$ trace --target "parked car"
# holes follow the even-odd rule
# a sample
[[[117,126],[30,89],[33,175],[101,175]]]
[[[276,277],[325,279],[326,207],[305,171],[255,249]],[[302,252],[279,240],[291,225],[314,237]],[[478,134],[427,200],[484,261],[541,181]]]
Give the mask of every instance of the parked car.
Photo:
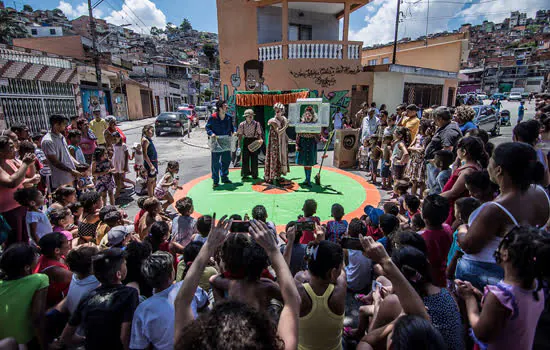
[[[489,133],[493,136],[500,136],[500,126],[501,128],[500,116],[497,110],[493,106],[487,105],[477,105],[472,107],[476,113],[473,122],[479,129],[483,129]]]
[[[519,92],[511,92],[509,96],[508,97],[508,101],[521,101],[522,99],[521,93]]]
[[[156,119],[155,124],[155,132],[156,136],[160,136],[162,132],[167,133],[177,133],[181,136],[184,136],[186,131],[189,132],[188,127],[188,117],[192,113],[185,111],[171,112],[164,112],[159,114]]]
[[[194,127],[198,127],[199,125],[199,120],[195,111],[189,107],[178,107],[178,112],[183,113],[191,120],[191,126]]]
[[[489,98],[487,94],[477,94],[478,99],[485,100]]]
[[[196,106],[195,109],[195,111],[198,117],[198,119],[207,119],[208,115],[208,107],[204,106]]]
[[[521,93],[522,99],[528,99],[530,94],[529,92],[523,92]]]
[[[500,99],[501,100],[506,98],[506,95],[503,93],[493,93],[495,94],[491,95],[491,99],[498,99],[496,100]]]

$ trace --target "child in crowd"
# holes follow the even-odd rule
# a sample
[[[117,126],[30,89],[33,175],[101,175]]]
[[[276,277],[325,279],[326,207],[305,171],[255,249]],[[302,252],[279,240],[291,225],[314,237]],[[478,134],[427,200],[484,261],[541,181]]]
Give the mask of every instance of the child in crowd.
[[[358,170],[368,171],[368,166],[369,166],[368,162],[369,158],[368,159],[369,149],[369,140],[365,139],[362,144],[359,148],[357,155],[358,166]]]
[[[132,147],[132,157],[134,161],[134,170],[136,173],[136,178],[139,177],[139,176],[141,172],[140,171],[143,167],[144,161],[144,157],[140,143],[134,143]]]
[[[347,283],[347,288],[354,293],[368,293],[370,289],[371,279],[372,261],[363,255],[363,251],[361,250],[344,249],[344,257],[346,264],[345,268]],[[360,235],[367,235],[367,228],[363,221],[356,218],[351,220],[347,234],[349,237],[358,239]]]
[[[339,243],[343,235],[347,232],[348,228],[348,224],[347,220],[342,219],[345,213],[344,209],[342,205],[336,203],[332,205],[331,211],[331,215],[334,220],[328,221],[327,224],[327,230],[325,239],[332,242]]]
[[[419,210],[421,202],[419,198],[415,195],[410,194],[406,194],[404,197],[403,206],[406,212],[404,217],[405,221],[405,222],[402,223],[410,227],[412,217],[420,213],[420,210]]]
[[[447,279],[452,282],[454,280],[457,261],[463,254],[458,244],[458,230],[461,225],[466,225],[471,214],[481,205],[480,201],[472,197],[464,197],[459,199],[454,203],[455,216],[458,226],[454,230],[452,243],[447,258]]]
[[[374,208],[372,205],[367,205],[364,209],[365,214],[362,218],[365,224],[366,228],[366,235],[374,238],[375,240],[382,237],[382,233],[379,228],[379,219],[382,214],[384,214],[384,211],[378,208]]]
[[[20,188],[14,194],[14,199],[23,206],[27,207],[26,219],[27,231],[31,240],[34,244],[38,244],[38,241],[45,235],[52,232],[52,227],[46,214],[39,209],[44,203],[44,196],[36,187]]]
[[[404,175],[405,168],[409,161],[409,153],[407,147],[410,142],[410,135],[409,130],[403,127],[399,127],[395,129],[393,136],[393,147],[391,159],[392,169],[392,175],[395,180],[402,180]]]
[[[446,274],[447,258],[452,242],[452,232],[449,226],[444,224],[449,212],[449,204],[447,199],[439,195],[429,195],[424,200],[422,208],[422,215],[427,229],[423,232],[422,236],[426,242],[428,257],[431,265],[433,282],[438,287],[446,287]]]
[[[276,238],[277,235],[275,223],[267,221],[268,217],[267,209],[262,205],[256,205],[252,210],[252,216],[253,220],[257,220],[262,222],[265,223],[272,232],[275,238]],[[248,221],[249,219],[247,214],[245,214],[245,221]],[[235,218],[232,220],[244,220],[241,218]]]
[[[75,227],[70,231],[69,227],[73,226],[74,218],[70,209],[66,208],[52,210],[49,215],[50,221],[53,227],[52,230],[54,232],[59,232],[65,235],[68,240],[70,245],[72,246],[73,237],[77,236],[78,231]]]
[[[307,245],[300,243],[300,240],[302,232],[296,232],[296,221],[291,221],[286,225],[285,234],[286,240],[286,244],[283,244],[280,249],[286,260],[289,265],[290,271],[294,277],[298,272],[305,270],[307,268],[306,263],[305,257],[306,249]],[[292,245],[291,252],[291,256],[287,257],[287,245]],[[289,247],[288,251],[290,251]]]
[[[77,192],[75,188],[71,186],[67,185],[62,185],[55,190],[52,194],[53,203],[49,206],[47,212],[49,213],[51,210],[64,208],[70,204],[77,202]]]
[[[466,303],[467,314],[472,329],[471,334],[480,348],[495,349],[528,349],[532,348],[538,321],[545,307],[545,299],[542,287],[549,276],[550,238],[547,232],[535,228],[525,227],[514,227],[501,241],[495,255],[495,260],[504,269],[504,279],[496,285],[488,285],[483,294],[466,281],[455,280],[458,293]],[[481,295],[483,295],[481,313],[478,305]]]
[[[146,212],[143,208],[143,205],[146,199],[148,199],[148,197],[141,197],[137,199],[137,205],[139,209],[139,212],[135,215],[134,220],[134,231],[137,232],[138,232],[139,228],[139,223],[141,218],[145,213]]]
[[[167,168],[165,173],[158,182],[155,188],[154,194],[156,198],[160,201],[166,200],[162,205],[162,208],[165,212],[167,209],[174,201],[169,189],[171,187],[174,189],[178,188],[178,182],[179,178],[177,175],[179,171],[179,163],[175,161],[168,161]]]
[[[117,211],[117,210],[116,206],[111,205],[107,205],[105,206],[99,210],[99,223],[96,230],[96,234],[95,239],[97,244],[99,245],[103,238],[109,230],[109,226],[106,222],[105,218],[108,213]],[[122,218],[122,215],[120,215],[120,218]]]
[[[204,243],[206,242],[209,233],[211,228],[212,222],[212,217],[209,215],[206,215],[202,216],[197,219],[196,228],[197,233],[193,235],[192,240],[193,241],[198,241]]]
[[[39,171],[42,178],[42,187],[46,189],[47,199],[51,195],[50,186],[51,169],[49,163],[45,154],[41,147],[41,143],[44,136],[47,132],[42,130],[32,135],[32,140],[35,145],[35,154],[42,167]]]
[[[140,196],[147,195],[147,171],[144,167],[140,167],[136,172],[136,178],[135,193]]]
[[[83,213],[83,207],[81,203],[79,202],[74,202],[76,203],[71,203],[66,206],[71,212],[73,216],[73,225],[69,225],[67,229],[72,230],[76,228],[76,229],[78,233],[78,227],[80,220],[81,217]]]
[[[369,169],[372,183],[376,185],[376,181],[378,169],[378,164],[382,156],[382,151],[379,145],[379,139],[377,135],[372,135],[369,141]]]
[[[320,217],[315,216],[317,209],[317,202],[312,199],[307,199],[304,203],[302,210],[304,215],[298,219],[298,222],[311,222],[316,225],[320,225]],[[314,230],[303,230],[301,240],[300,238],[300,243],[307,244],[315,239]]]
[[[68,253],[66,260],[66,262],[69,268],[74,274],[70,283],[68,293],[63,304],[62,310],[70,315],[74,313],[81,300],[90,292],[99,287],[100,283],[92,273],[92,259],[99,253],[99,249],[95,246],[79,246]]]
[[[414,215],[411,220],[411,229],[419,234],[421,234],[423,233],[426,226],[421,213],[418,213]]]
[[[437,174],[435,180],[435,182],[430,190],[430,194],[440,194],[443,188],[449,179],[452,173],[452,169],[450,167],[454,160],[454,156],[452,152],[447,150],[441,150],[436,152],[434,157],[433,162],[437,169]]]
[[[397,204],[397,203],[389,201],[389,202],[384,203],[383,208],[384,213],[387,214],[391,214],[397,217],[399,214],[399,208]]]
[[[167,218],[161,215],[162,209],[160,201],[156,198],[150,197],[145,200],[143,204],[143,208],[145,211],[144,215],[140,219],[137,232],[139,236],[142,240],[150,233],[150,229],[154,222],[158,221],[162,221],[170,218]]]
[[[99,146],[94,152],[92,167],[93,176],[97,178],[96,185],[96,191],[101,194],[104,203],[107,204],[107,194],[111,205],[115,205],[114,191],[116,187],[113,176],[114,169],[111,162],[108,157],[107,150],[104,146]]]
[[[432,120],[426,119],[422,119],[419,126],[418,132],[408,149],[410,153],[410,160],[406,170],[406,176],[412,183],[411,194],[418,195],[422,198],[426,185],[425,181],[426,179],[426,166],[424,158],[425,149],[431,140],[431,135],[433,134],[433,130],[432,126],[433,124]]]
[[[179,282],[185,279],[186,275],[197,256],[204,243],[199,241],[194,241],[186,245],[183,251],[183,258],[178,264],[177,268],[176,281]],[[219,274],[215,267],[211,266],[206,266],[200,280],[199,285],[204,291],[208,292],[211,288],[209,279],[213,276]]]
[[[68,290],[72,277],[72,273],[64,262],[64,259],[67,255],[70,249],[69,242],[66,236],[58,232],[53,232],[45,235],[37,242],[41,254],[36,265],[33,270],[34,273],[44,273],[49,277],[50,283],[48,289],[48,294],[46,300],[46,307],[50,308],[62,301]]]
[[[134,312],[138,304],[138,290],[122,285],[127,272],[124,251],[113,247],[96,255],[93,261],[93,271],[101,286],[92,291],[82,299],[65,328],[61,337],[61,343],[68,346],[72,345],[77,346],[83,343],[87,349],[128,349],[130,344],[131,325]],[[76,330],[81,324],[84,329],[84,337],[80,337],[75,334]]]
[[[185,247],[191,241],[194,229],[196,224],[196,220],[190,215],[194,212],[193,202],[190,197],[185,197],[178,200],[175,205],[177,210],[180,215],[175,217],[172,222],[172,241],[173,241]]]
[[[115,200],[119,198],[121,190],[124,187],[125,177],[129,170],[128,163],[130,157],[128,149],[126,145],[123,141],[121,136],[119,132],[115,132],[111,135],[114,137],[115,142],[112,146],[113,150],[113,155],[112,162],[114,169],[114,176],[116,187]]]
[[[92,170],[91,166],[88,166],[86,170],[82,172],[83,176],[78,179],[77,184],[77,188],[80,194],[81,193],[88,192],[94,190],[95,188],[94,179],[92,175]]]
[[[184,247],[181,245],[173,241],[169,241],[170,229],[170,223],[163,221],[157,221],[151,226],[149,235],[145,237],[144,241],[150,244],[152,248],[152,252],[160,251],[164,251],[170,253],[173,257],[173,265],[174,271],[176,271],[178,262],[177,255],[179,254],[183,254]]]
[[[109,234],[114,227],[120,226],[124,226],[124,221],[122,217],[122,213],[117,210],[112,210],[105,214],[104,219],[104,225],[106,226],[103,232],[103,235],[99,242],[100,247],[104,247],[113,246],[110,241],[110,237]],[[129,232],[133,231],[133,224],[132,228]]]
[[[387,189],[391,188],[391,161],[392,149],[393,135],[384,135],[382,143],[382,162],[381,166],[382,188]]]
[[[404,205],[405,196],[408,192],[408,190],[411,186],[411,185],[408,181],[402,180],[400,180],[395,182],[393,190],[395,203],[398,204],[399,208],[399,212],[401,215],[405,215],[406,211]]]
[[[298,291],[301,298],[300,315],[298,326],[298,349],[339,349],[341,345],[347,289],[346,275],[343,269],[343,251],[340,245],[325,240],[308,245],[307,254],[308,271],[300,272],[296,277]]]
[[[498,191],[498,186],[491,181],[487,170],[473,172],[465,176],[465,187],[469,192],[471,197],[475,198],[481,202],[481,204],[494,200]],[[464,219],[467,221],[467,218]]]
[[[382,244],[388,253],[390,255],[393,247],[393,238],[396,232],[399,228],[399,219],[395,215],[389,214],[381,214],[379,221],[380,232],[381,230],[383,237],[377,239],[377,237],[372,237],[373,239]]]
[[[388,116],[387,121],[387,125],[385,129],[384,130],[384,137],[391,136],[393,139],[393,134],[397,126],[396,125],[397,117],[395,114],[391,114],[393,115]]]
[[[239,233],[229,235],[223,244],[221,251],[221,258],[223,266],[228,273],[216,275],[209,279],[217,302],[225,299],[222,296],[226,295],[228,299],[235,300],[248,304],[260,311],[266,311],[272,298],[282,300],[279,287],[277,283],[269,279],[261,277],[264,270],[268,265],[268,258],[265,250],[248,235]]]
[[[97,192],[91,191],[80,195],[79,199],[83,208],[78,225],[79,244],[82,244],[90,242],[95,242],[95,236],[97,232],[97,228],[100,222],[99,215],[99,211],[104,205],[101,195]]]
[[[87,164],[87,163],[82,150],[79,145],[81,140],[81,131],[77,129],[70,129],[68,133],[67,139],[69,152],[73,158],[77,160],[78,163],[83,164]]]

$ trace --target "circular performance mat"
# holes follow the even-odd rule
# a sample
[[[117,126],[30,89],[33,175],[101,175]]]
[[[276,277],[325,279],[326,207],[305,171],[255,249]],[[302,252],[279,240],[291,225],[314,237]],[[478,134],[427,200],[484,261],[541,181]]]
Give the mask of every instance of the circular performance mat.
[[[275,222],[278,230],[284,230],[285,225],[290,221],[296,220],[298,215],[303,214],[302,209],[305,200],[313,199],[318,203],[317,214],[323,222],[331,220],[331,208],[334,203],[339,203],[344,207],[346,214],[344,218],[349,221],[364,214],[363,209],[367,204],[377,207],[380,200],[380,195],[376,187],[368,183],[363,177],[335,168],[323,168],[321,175],[321,187],[312,183],[312,188],[300,187],[299,183],[304,182],[304,171],[302,166],[290,166],[290,173],[284,177],[293,183],[285,188],[272,186],[263,183],[259,180],[251,180],[241,181],[240,169],[230,169],[229,177],[233,184],[222,184],[213,190],[210,174],[195,179],[183,185],[174,195],[175,201],[187,196],[193,198],[194,210],[193,217],[197,218],[203,215],[216,213],[218,218],[224,215],[240,214],[243,218],[246,213],[252,218],[252,207],[260,204],[266,207],[269,221]],[[314,167],[311,182],[318,172],[318,167]],[[260,178],[263,178],[263,169],[260,169]]]

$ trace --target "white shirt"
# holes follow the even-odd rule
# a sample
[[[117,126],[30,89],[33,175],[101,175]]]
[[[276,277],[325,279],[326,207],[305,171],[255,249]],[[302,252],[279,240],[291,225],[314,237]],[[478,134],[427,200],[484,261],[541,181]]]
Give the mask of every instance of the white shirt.
[[[369,116],[367,116],[363,118],[361,130],[362,130],[361,139],[361,143],[363,143],[363,141],[376,133],[376,130],[379,123],[379,119],[378,118],[374,116],[370,119]]]
[[[371,281],[371,277],[372,261],[363,255],[362,251],[348,249],[349,258],[349,262],[345,269],[347,278],[347,282],[348,288],[356,292],[363,291]]]
[[[155,350],[174,350],[174,314],[175,316],[174,302],[178,292],[184,282],[185,281],[181,281],[147,299],[138,306],[134,314],[132,325],[130,348],[135,349],[145,349],[151,344]],[[208,300],[207,294],[198,286],[194,298],[191,304],[192,311],[195,318],[197,317],[197,309],[205,306]]]
[[[49,220],[45,213],[41,212],[27,211],[26,216],[27,231],[30,237],[31,232],[30,227],[31,223],[36,223],[36,235],[39,240],[45,235],[52,232],[53,230]],[[34,242],[37,244],[39,242]]]
[[[67,295],[65,299],[65,306],[71,315],[76,309],[80,301],[86,294],[100,286],[100,283],[94,275],[90,275],[82,279],[78,279],[74,273],[72,278]]]

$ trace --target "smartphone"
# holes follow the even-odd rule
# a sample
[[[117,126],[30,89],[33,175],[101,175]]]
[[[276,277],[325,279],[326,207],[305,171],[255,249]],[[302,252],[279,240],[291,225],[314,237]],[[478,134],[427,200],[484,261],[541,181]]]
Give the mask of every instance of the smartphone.
[[[342,248],[346,249],[357,250],[363,250],[363,248],[359,239],[360,238],[348,237],[342,237],[341,242],[341,244]]]
[[[296,231],[302,232],[305,231],[315,231],[315,222],[296,222]]]
[[[230,230],[230,232],[241,233],[249,233],[250,221],[233,221]]]
[[[380,289],[384,286],[378,281],[374,280],[372,282],[372,289],[370,289],[374,292],[377,288]]]

